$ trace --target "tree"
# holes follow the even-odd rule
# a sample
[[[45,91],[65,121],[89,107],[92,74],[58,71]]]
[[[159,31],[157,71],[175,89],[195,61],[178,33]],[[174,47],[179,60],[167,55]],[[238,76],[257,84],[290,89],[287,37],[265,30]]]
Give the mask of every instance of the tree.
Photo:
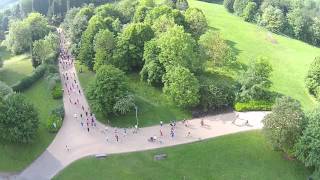
[[[234,12],[237,14],[235,15],[242,16],[243,14],[243,12],[249,2],[253,1],[251,0],[234,0],[233,6]]]
[[[188,8],[185,13],[185,19],[188,25],[187,31],[190,33],[197,39],[203,34],[207,31],[208,27],[207,21],[205,16],[203,12],[199,9],[195,8]]]
[[[134,71],[140,71],[143,66],[143,59],[142,61],[143,55],[144,43],[150,40],[154,37],[154,34],[150,26],[151,25],[140,23],[134,23],[129,25],[128,25],[119,36],[117,40],[117,42],[115,56],[117,67],[127,72]]]
[[[306,86],[310,93],[318,98],[320,98],[320,63],[320,57],[316,57],[314,61],[311,64],[308,71],[307,76],[305,82],[306,80]]]
[[[8,85],[1,81],[0,82],[0,98],[4,98],[13,93],[13,92],[12,88],[8,86]]]
[[[133,22],[137,23],[142,22],[144,22],[145,19],[148,13],[148,12],[150,9],[149,7],[140,5],[141,6],[138,6],[134,14],[133,21]]]
[[[285,18],[282,11],[279,9],[272,6],[268,6],[264,11],[262,15],[261,25],[266,27],[269,30],[276,33],[282,32],[283,29],[285,24]]]
[[[86,65],[89,69],[89,70],[93,70],[94,64],[94,48],[93,43],[95,34],[99,32],[99,30],[104,28],[105,26],[105,24],[103,18],[100,16],[94,15],[90,20],[87,28],[82,35],[81,40],[81,44],[78,56],[78,60],[82,63]]]
[[[39,125],[39,121],[38,114],[36,110],[33,105],[26,101],[25,97],[19,94],[12,94],[6,98],[4,102],[0,102],[0,116],[4,116],[0,118],[0,138],[7,141],[17,143],[28,143],[33,141],[37,133],[37,130]]]
[[[114,112],[114,107],[118,100],[124,97],[128,94],[128,87],[124,72],[115,67],[111,65],[102,65],[97,71],[95,79],[93,83],[89,85],[88,94],[88,98],[91,102],[93,108],[106,114],[106,115]]]
[[[243,12],[243,16],[244,20],[248,22],[252,22],[255,21],[255,15],[257,14],[258,8],[256,3],[254,2],[249,2]]]
[[[308,122],[307,126],[303,132],[303,134],[299,139],[295,146],[296,147],[296,151],[295,153],[298,159],[304,163],[307,167],[315,167],[316,170],[320,170],[320,155],[319,151],[320,147],[320,109],[319,107],[315,109],[312,112],[307,115]]]
[[[113,108],[115,113],[119,113],[123,115],[131,111],[132,111],[135,106],[134,96],[132,95],[127,95],[123,97],[118,99]]]
[[[293,153],[293,148],[295,144],[301,135],[305,125],[305,118],[304,113],[299,102],[289,97],[284,97],[277,99],[272,109],[272,113],[266,115],[262,122],[264,123],[263,131],[268,139],[270,141],[274,148],[281,150],[289,154]]]
[[[228,79],[220,77],[218,81],[210,78],[204,76],[199,78],[200,86],[200,104],[205,112],[213,109],[217,109],[233,105],[235,98],[235,92],[234,83],[233,83]]]
[[[105,64],[114,64],[112,56],[113,55],[113,51],[115,48],[115,39],[113,33],[106,29],[107,30],[100,30],[95,36],[94,40],[95,60],[94,69],[96,72],[99,68],[100,67]]]
[[[295,37],[298,39],[306,41],[308,40],[310,36],[309,34],[309,30],[311,19],[301,10],[296,8],[289,12],[287,15],[288,22],[290,26],[293,30],[294,36]]]
[[[163,79],[164,85],[163,91],[169,98],[173,100],[173,102],[177,104],[177,106],[184,107],[191,107],[196,106],[199,102],[199,83],[193,73],[192,73],[186,68],[179,66],[172,66],[165,75]]]
[[[181,66],[189,69],[193,72],[199,72],[202,68],[203,63],[199,56],[197,46],[195,41],[190,34],[184,32],[183,27],[179,26],[174,26],[166,32],[161,35],[157,41],[158,46],[160,49],[159,57],[159,61],[165,68],[173,66]]]
[[[29,26],[31,33],[31,37],[33,42],[40,39],[44,38],[49,32],[48,22],[46,18],[42,15],[39,13],[30,13],[26,19],[24,20]]]
[[[231,12],[235,12],[234,11],[233,7],[234,3],[235,0],[224,0],[223,3],[224,7],[230,12],[233,13]]]
[[[140,73],[141,77],[142,80],[147,81],[149,85],[150,84],[154,86],[162,86],[162,79],[165,73],[165,69],[163,65],[160,63],[159,58],[160,49],[157,45],[157,43],[155,39],[145,43],[143,58],[144,62],[144,65]]]
[[[311,27],[312,36],[313,42],[314,45],[319,46],[320,44],[320,17],[316,17],[315,19],[314,17],[313,23]]]
[[[156,2],[155,4],[154,0],[139,0],[139,4],[140,6],[151,7],[152,8],[156,6]]]
[[[187,10],[189,7],[188,1],[186,0],[177,0],[176,3],[176,9],[183,11]]]
[[[272,71],[272,68],[265,58],[260,57],[257,61],[254,61],[250,63],[248,69],[240,74],[238,81],[239,81],[241,87],[237,97],[239,101],[245,102],[251,100],[262,100],[267,98],[266,93],[266,89],[270,87],[272,83],[269,79]]]
[[[170,16],[166,15],[162,15],[153,22],[152,28],[155,33],[156,36],[160,36],[163,33],[169,31],[167,30],[175,26],[176,25],[174,21],[174,18]]]
[[[236,57],[232,50],[228,45],[221,37],[219,34],[211,31],[208,31],[208,32],[202,35],[199,40],[199,45],[206,59],[208,59],[213,65],[218,66],[222,66],[228,64],[230,64],[236,61]]]
[[[28,50],[29,49],[31,44],[32,44],[31,33],[29,26],[26,22],[22,21],[12,21],[9,26],[9,33],[4,43],[5,43],[6,47],[11,50],[12,53],[16,54],[20,54]]]

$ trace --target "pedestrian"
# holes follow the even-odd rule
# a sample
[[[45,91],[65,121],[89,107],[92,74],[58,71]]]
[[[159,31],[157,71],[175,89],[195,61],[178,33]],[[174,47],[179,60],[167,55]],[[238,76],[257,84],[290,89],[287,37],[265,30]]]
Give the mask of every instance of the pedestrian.
[[[202,127],[203,125],[204,127],[204,120],[202,118],[200,123]]]
[[[160,136],[163,136],[163,133],[161,129],[160,130]]]
[[[83,118],[82,112],[80,115],[81,119]]]
[[[116,141],[118,142],[119,140],[119,138],[117,134],[115,134]]]
[[[82,121],[81,120],[81,125],[83,128],[83,124],[84,125]]]
[[[189,130],[186,137],[190,137],[191,133]]]
[[[81,91],[79,89],[79,93],[81,96]]]
[[[75,112],[74,117],[77,121],[77,114]]]
[[[87,129],[88,133],[90,130],[88,126]]]
[[[161,120],[160,122],[160,126],[162,127],[163,126],[163,122]]]
[[[69,145],[66,145],[66,149],[69,153],[70,149],[68,146]]]

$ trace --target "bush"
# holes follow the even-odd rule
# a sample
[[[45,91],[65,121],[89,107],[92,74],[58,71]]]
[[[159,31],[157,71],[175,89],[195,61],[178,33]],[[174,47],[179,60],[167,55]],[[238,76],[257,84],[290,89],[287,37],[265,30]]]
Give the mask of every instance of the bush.
[[[273,106],[274,102],[265,101],[257,100],[252,100],[248,102],[239,102],[235,103],[234,108],[235,110],[239,112],[248,111],[270,111],[272,108],[272,104]]]
[[[244,20],[248,22],[253,22],[255,19],[256,14],[258,10],[257,4],[254,2],[249,2],[244,10],[243,15]]]
[[[60,106],[52,110],[48,120],[47,123],[47,127],[49,132],[54,133],[58,132],[62,125],[65,113],[64,111],[64,107],[62,106]]]
[[[46,66],[44,65],[40,65],[39,67],[34,70],[33,74],[24,78],[17,83],[12,86],[12,89],[17,92],[21,92],[32,86],[36,81],[43,77],[46,71]]]
[[[51,90],[51,94],[54,100],[55,99],[61,99],[63,95],[63,92],[61,84],[56,84],[56,86]]]
[[[207,79],[206,77],[202,77],[199,79],[200,85],[200,104],[204,111],[208,111],[212,109],[217,109],[233,105],[235,98],[235,89],[232,82],[230,82],[225,79],[218,81],[215,79]]]
[[[13,92],[12,88],[8,86],[8,85],[1,81],[0,82],[0,98],[3,97],[5,97],[13,93]]]
[[[320,84],[320,57],[316,57],[315,59],[310,66],[307,76],[305,82],[306,80],[306,86],[311,94],[317,97],[318,98],[320,98],[320,88],[319,90]]]

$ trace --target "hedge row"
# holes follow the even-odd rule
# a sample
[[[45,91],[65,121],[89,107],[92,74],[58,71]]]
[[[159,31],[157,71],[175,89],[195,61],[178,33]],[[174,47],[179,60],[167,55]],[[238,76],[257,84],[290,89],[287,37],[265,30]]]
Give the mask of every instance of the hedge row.
[[[246,111],[270,111],[274,103],[275,102],[263,101],[256,101],[252,100],[254,101],[244,102],[239,102],[235,103],[234,108],[235,110],[239,112]]]
[[[31,75],[24,78],[18,82],[16,84],[12,85],[12,89],[16,92],[21,92],[29,88],[30,87],[37,81],[44,76],[44,75],[46,71],[46,65],[40,65],[39,67],[35,69],[35,70]]]

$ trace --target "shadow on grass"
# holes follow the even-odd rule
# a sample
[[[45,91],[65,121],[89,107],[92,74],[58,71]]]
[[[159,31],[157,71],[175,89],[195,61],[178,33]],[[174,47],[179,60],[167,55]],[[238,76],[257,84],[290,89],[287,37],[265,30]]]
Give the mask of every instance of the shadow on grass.
[[[223,0],[198,0],[201,1],[211,3],[218,4],[222,5],[223,4]]]

